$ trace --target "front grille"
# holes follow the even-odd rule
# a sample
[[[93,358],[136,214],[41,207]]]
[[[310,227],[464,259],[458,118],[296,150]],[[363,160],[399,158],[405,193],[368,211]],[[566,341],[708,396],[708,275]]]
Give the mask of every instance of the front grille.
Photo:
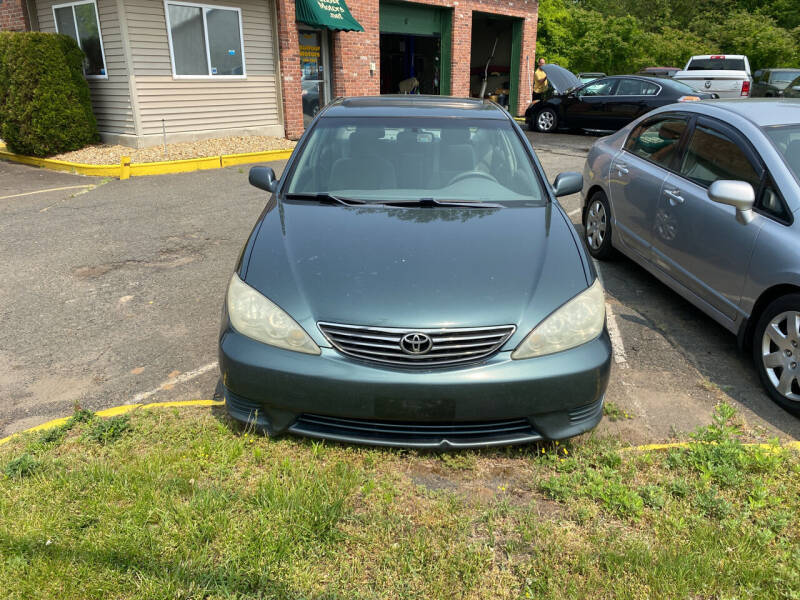
[[[542,439],[526,419],[514,419],[486,422],[432,424],[380,421],[331,417],[313,414],[303,414],[288,430],[294,433],[314,437],[337,440],[352,443],[363,443],[389,446],[430,448],[443,447],[473,447],[527,443]]]
[[[492,355],[502,346],[515,331],[515,326],[511,325],[492,327],[433,329],[415,329],[367,327],[319,322],[318,327],[335,348],[344,354],[368,361],[410,367],[425,367],[449,365],[476,361]],[[430,348],[424,353],[412,354],[403,349],[401,342],[406,335],[422,334],[430,338]]]

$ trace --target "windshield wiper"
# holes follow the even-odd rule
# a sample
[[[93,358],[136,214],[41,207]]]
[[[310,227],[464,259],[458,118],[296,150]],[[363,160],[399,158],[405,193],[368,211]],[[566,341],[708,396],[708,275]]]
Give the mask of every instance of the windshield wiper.
[[[477,201],[438,200],[430,197],[408,200],[384,200],[373,203],[392,206],[408,206],[431,207],[457,207],[480,208],[502,208],[500,204]]]
[[[326,193],[315,193],[311,194],[299,193],[294,194],[286,194],[284,198],[291,200],[315,200],[322,203],[335,203],[347,206],[351,206],[367,204],[366,201],[358,199],[341,197]]]

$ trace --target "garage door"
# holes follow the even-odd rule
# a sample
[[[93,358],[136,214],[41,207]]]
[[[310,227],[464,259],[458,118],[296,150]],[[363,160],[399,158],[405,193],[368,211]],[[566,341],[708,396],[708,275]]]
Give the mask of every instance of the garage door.
[[[442,67],[440,75],[440,90],[442,95],[450,95],[450,89],[452,18],[452,10],[424,5],[413,4],[405,2],[401,4],[397,3],[380,1],[379,28],[381,33],[426,36],[438,36],[440,40],[440,63]]]

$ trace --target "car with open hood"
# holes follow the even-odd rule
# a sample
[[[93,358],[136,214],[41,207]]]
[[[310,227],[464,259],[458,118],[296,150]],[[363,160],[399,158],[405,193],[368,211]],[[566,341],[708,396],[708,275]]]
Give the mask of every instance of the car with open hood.
[[[685,102],[713,98],[715,94],[696,92],[685,84],[669,79],[661,79],[632,75],[624,75],[603,77],[584,84],[570,72],[556,65],[543,65],[549,81],[553,84],[553,93],[543,100],[531,104],[526,111],[525,119],[529,129],[549,134],[560,129],[595,131],[615,131],[653,109],[677,102]]]
[[[580,173],[563,173],[550,185],[524,133],[505,110],[490,102],[418,95],[338,99],[322,109],[300,140],[279,181],[268,166],[250,169],[250,182],[269,193],[268,201],[241,253],[228,287],[219,340],[221,380],[228,412],[234,419],[255,424],[272,435],[286,432],[347,442],[418,447],[462,447],[520,443],[574,436],[595,426],[600,421],[611,356],[602,286],[581,241],[555,197],[580,191],[582,180]]]

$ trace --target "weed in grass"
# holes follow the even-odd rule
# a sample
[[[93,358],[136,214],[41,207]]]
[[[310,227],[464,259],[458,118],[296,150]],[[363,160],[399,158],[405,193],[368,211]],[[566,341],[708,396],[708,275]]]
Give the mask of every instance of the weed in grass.
[[[130,418],[127,414],[105,419],[93,419],[85,435],[89,440],[94,441],[102,445],[106,445],[116,441],[131,429]]]
[[[68,422],[68,427],[70,428],[79,423],[85,423],[90,421],[94,419],[96,415],[92,411],[76,407],[74,413],[70,418]]]
[[[731,513],[732,507],[729,501],[719,495],[717,488],[711,487],[706,490],[703,490],[694,497],[693,502],[702,513],[708,517],[718,519],[722,519],[726,517]]]
[[[474,469],[477,462],[476,455],[474,452],[463,452],[453,453],[445,452],[438,455],[439,460],[448,468],[454,470],[461,470],[465,471]]]
[[[28,476],[32,474],[40,467],[41,463],[32,455],[26,452],[8,462],[5,466],[4,471],[5,475],[10,478],[20,478]]]
[[[639,495],[642,499],[645,505],[655,510],[660,510],[664,507],[667,498],[666,494],[660,486],[651,484],[647,484],[639,487],[637,491]]]
[[[633,419],[632,415],[620,407],[615,403],[611,401],[606,401],[603,406],[603,415],[607,417],[609,421],[613,422]]]
[[[690,491],[690,485],[684,478],[678,478],[673,480],[669,483],[667,487],[668,491],[673,497],[680,498],[686,497]]]

